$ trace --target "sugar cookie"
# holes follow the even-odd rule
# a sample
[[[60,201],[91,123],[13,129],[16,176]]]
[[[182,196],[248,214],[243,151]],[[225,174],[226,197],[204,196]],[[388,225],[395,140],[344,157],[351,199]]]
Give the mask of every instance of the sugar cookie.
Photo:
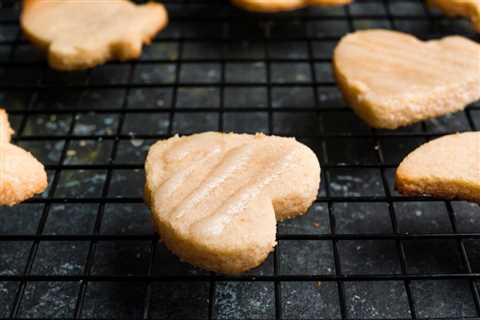
[[[13,131],[10,127],[8,120],[8,116],[5,110],[4,109],[0,109],[0,144],[6,143],[10,142]]]
[[[288,11],[302,8],[310,5],[315,6],[322,6],[343,5],[348,4],[352,2],[352,0],[231,0],[232,3],[247,10],[257,12],[275,12]]]
[[[149,43],[158,31],[164,28],[168,20],[165,8],[160,4],[152,2],[144,5],[136,5],[128,0],[24,0],[21,18],[21,26],[27,38],[40,47],[47,51],[49,64],[53,68],[61,70],[72,70],[89,68],[112,59],[126,60],[140,57],[143,43]]]
[[[443,11],[446,14],[452,16],[463,16],[469,18],[477,32],[480,32],[480,0],[428,0],[428,2],[432,7],[436,7]]]
[[[42,164],[38,161],[28,152],[10,143],[10,138],[12,131],[9,124],[5,110],[0,109],[0,205],[7,205],[11,206],[23,201],[33,196],[34,194],[42,192],[47,186],[47,176]]]
[[[455,36],[424,42],[408,34],[385,30],[368,30],[353,33],[344,37],[334,51],[334,70],[337,82],[346,100],[360,117],[373,127],[394,129],[395,128],[463,109],[469,104],[480,98],[480,45],[463,37]]]
[[[396,187],[402,194],[409,195],[416,195],[427,194],[435,197],[448,198],[456,198],[468,200],[476,202],[480,202],[480,132],[467,132],[469,133],[454,134],[442,137],[429,142],[421,146],[408,155],[401,163],[396,172]]]
[[[184,137],[176,137],[157,142],[149,151],[146,162],[146,198],[153,214],[153,220],[162,239],[170,250],[186,261],[209,270],[226,273],[242,272],[257,266],[264,260],[275,245],[276,221],[304,214],[315,199],[318,191],[320,178],[320,166],[314,153],[307,147],[294,139],[264,135],[230,134],[210,132]]]

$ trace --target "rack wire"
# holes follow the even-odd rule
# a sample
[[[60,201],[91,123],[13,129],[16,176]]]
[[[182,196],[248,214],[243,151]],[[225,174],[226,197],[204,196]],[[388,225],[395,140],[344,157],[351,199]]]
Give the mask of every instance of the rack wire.
[[[170,26],[155,39],[137,62],[113,62],[87,72],[59,73],[49,70],[40,54],[21,36],[18,25],[18,2],[3,2],[0,11],[0,101],[7,108],[16,131],[14,141],[30,150],[47,165],[50,187],[43,195],[14,208],[0,208],[0,318],[173,318],[211,319],[215,318],[312,319],[459,319],[480,317],[480,299],[478,289],[480,274],[480,206],[462,202],[400,196],[393,188],[393,171],[406,153],[425,141],[451,132],[477,130],[480,126],[480,105],[476,104],[459,113],[396,131],[368,129],[343,102],[330,71],[332,49],[343,34],[359,29],[380,27],[409,32],[426,39],[457,33],[479,41],[465,20],[447,18],[414,0],[363,0],[341,8],[309,8],[290,13],[267,15],[246,13],[229,5],[227,1],[185,0],[164,0],[170,14]],[[238,276],[227,276],[198,270],[179,261],[162,246],[153,230],[143,200],[143,160],[148,146],[157,139],[206,130],[257,132],[295,136],[315,151],[322,165],[322,187],[310,214],[278,225],[278,247],[260,268]]]

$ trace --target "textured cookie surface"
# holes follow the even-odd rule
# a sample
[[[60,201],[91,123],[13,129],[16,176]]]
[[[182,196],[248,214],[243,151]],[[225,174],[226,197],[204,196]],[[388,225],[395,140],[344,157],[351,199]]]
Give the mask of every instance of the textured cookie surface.
[[[47,176],[42,164],[38,161],[28,152],[10,143],[10,138],[12,131],[8,122],[7,116],[4,110],[0,108],[0,205],[13,205],[32,197],[34,194],[42,192],[47,186]]]
[[[237,273],[256,267],[264,260],[275,245],[276,221],[304,214],[317,195],[320,178],[320,167],[316,156],[309,148],[293,139],[262,135],[228,134],[209,132],[185,137],[176,137],[158,142],[150,148],[146,162],[146,195],[158,232],[168,248],[184,260],[209,270],[226,273]]]
[[[231,2],[238,6],[250,11],[263,12],[277,12],[293,10],[302,8],[310,5],[325,6],[338,5],[342,5],[347,4],[352,2],[352,0],[231,0]]]
[[[335,76],[345,98],[358,115],[373,127],[392,129],[459,110],[480,98],[480,45],[463,37],[455,36],[424,42],[408,34],[384,30],[368,30],[349,34],[341,40],[334,52],[334,66]]]
[[[402,162],[398,168],[396,174],[396,187],[402,193],[408,195],[418,195],[425,194],[443,198],[456,198],[480,202],[480,132],[469,132],[467,133],[455,134],[442,137],[429,142],[421,146],[407,156]]]
[[[429,4],[434,7],[441,9],[445,14],[455,16],[463,16],[469,18],[477,32],[480,32],[480,0],[428,0]]]
[[[21,18],[21,26],[27,38],[40,47],[47,51],[49,64],[55,69],[64,70],[71,70],[89,68],[112,59],[126,60],[140,57],[143,43],[149,43],[156,33],[162,29],[167,23],[167,13],[163,6],[157,3],[148,3],[144,5],[136,5],[127,0],[24,0]]]

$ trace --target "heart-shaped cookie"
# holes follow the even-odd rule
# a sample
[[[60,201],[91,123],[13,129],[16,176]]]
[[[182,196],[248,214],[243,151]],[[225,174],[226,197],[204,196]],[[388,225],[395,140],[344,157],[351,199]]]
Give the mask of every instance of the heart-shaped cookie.
[[[360,117],[373,127],[392,129],[463,109],[466,105],[480,99],[480,45],[463,37],[452,36],[437,40],[423,42],[408,34],[384,30],[369,30],[352,33],[344,37],[334,51],[334,70],[336,78],[346,100]]]
[[[480,0],[428,0],[429,6],[436,7],[443,11],[446,14],[452,16],[463,16],[469,18],[477,32],[480,32]]]
[[[231,0],[232,3],[240,7],[250,11],[259,12],[275,12],[288,11],[302,8],[310,5],[315,6],[323,6],[344,5],[352,2],[352,0]]]
[[[23,201],[33,196],[34,194],[42,192],[47,186],[47,176],[42,164],[35,159],[30,153],[10,143],[10,138],[12,131],[9,125],[6,112],[0,108],[0,205],[7,205],[11,206]]]
[[[127,60],[139,57],[144,43],[149,43],[158,31],[164,28],[168,20],[166,11],[162,5],[153,2],[142,5],[136,5],[128,0],[67,0],[24,0],[21,18],[21,25],[26,37],[41,48],[47,50],[49,63],[52,68],[63,70],[72,70],[88,68],[105,62],[111,59]]]
[[[146,199],[152,211],[153,219],[159,233],[166,246],[183,260],[206,269],[226,273],[237,273],[256,267],[264,260],[275,245],[276,221],[304,214],[317,195],[320,178],[320,166],[314,153],[307,147],[294,139],[264,135],[228,134],[209,132],[185,137],[175,137],[158,142],[150,148],[146,161]]]
[[[420,195],[424,194],[444,198],[456,198],[468,200],[480,203],[480,132],[466,132],[468,133],[455,134],[442,137],[431,141],[421,146],[407,156],[401,163],[396,172],[396,187],[402,194],[409,195]]]

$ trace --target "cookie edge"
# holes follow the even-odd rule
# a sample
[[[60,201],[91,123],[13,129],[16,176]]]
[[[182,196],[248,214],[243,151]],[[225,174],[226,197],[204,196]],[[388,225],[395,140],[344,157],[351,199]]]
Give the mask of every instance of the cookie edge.
[[[265,13],[275,13],[287,11],[291,11],[303,8],[309,6],[340,6],[349,4],[354,0],[342,0],[338,1],[334,0],[305,0],[301,1],[295,0],[289,0],[287,4],[283,1],[274,1],[267,5],[263,2],[259,2],[255,0],[230,0],[232,4],[238,7],[252,12]]]
[[[444,3],[444,0],[427,0],[428,5],[433,8],[436,8],[443,12],[446,16],[460,16],[468,19],[471,23],[474,30],[478,33],[480,33],[480,4],[477,8],[474,3],[469,2],[457,4],[453,4],[449,5]]]
[[[11,137],[14,132],[10,125],[8,118],[8,114],[4,108],[0,107],[0,121],[1,123],[2,121],[5,126],[5,128],[4,132],[0,132],[0,143],[8,143],[11,141]]]

